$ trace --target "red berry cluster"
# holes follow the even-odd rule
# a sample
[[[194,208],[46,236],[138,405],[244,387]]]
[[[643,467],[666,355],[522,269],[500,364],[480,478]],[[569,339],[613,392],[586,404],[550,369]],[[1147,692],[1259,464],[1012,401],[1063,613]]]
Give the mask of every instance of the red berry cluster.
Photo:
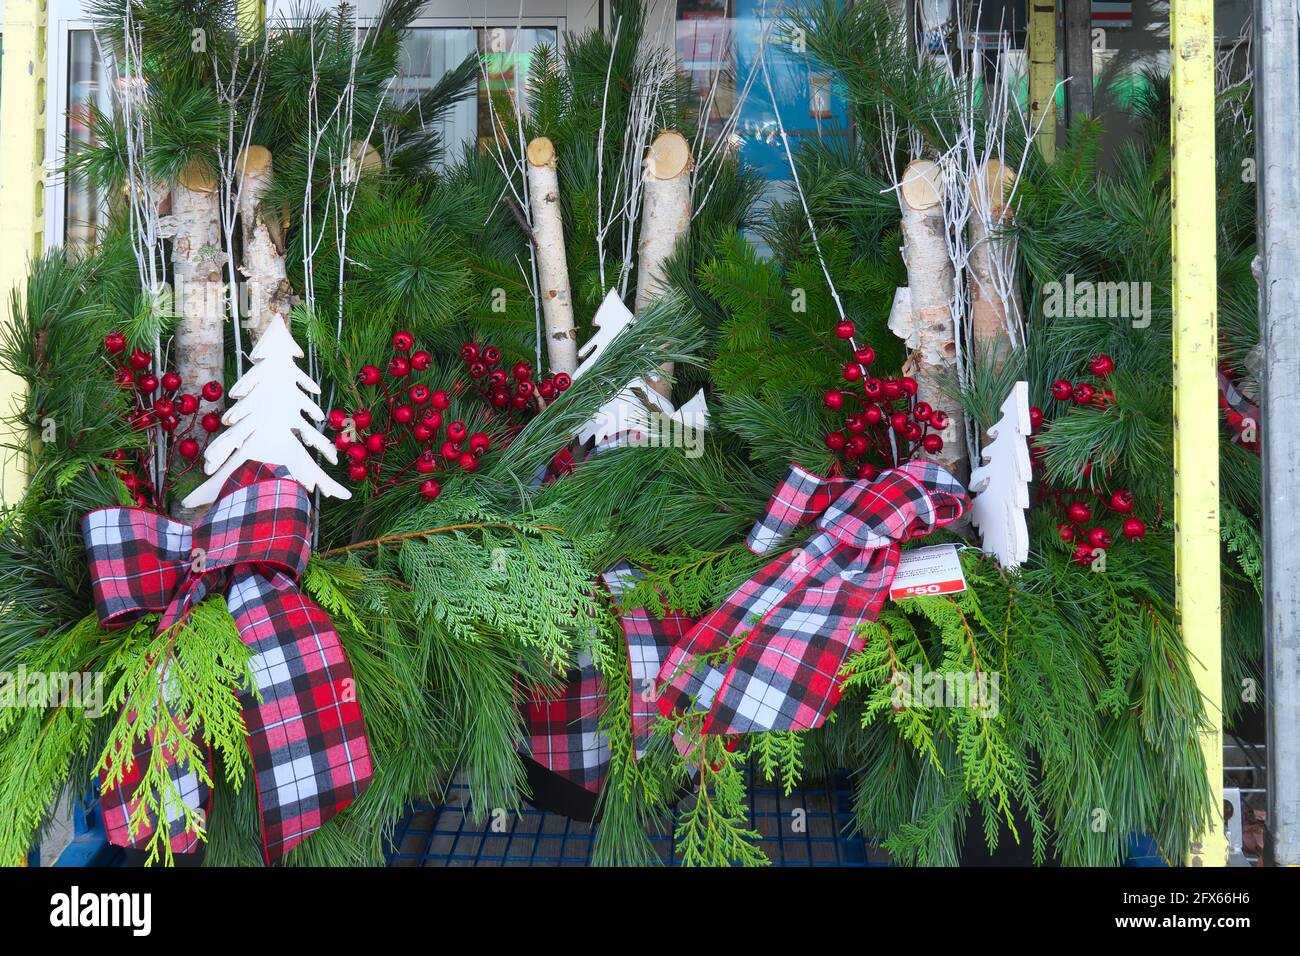
[[[538,396],[554,395],[570,386],[569,376],[556,375],[535,386],[530,364],[520,361],[513,368],[513,394],[509,388],[510,376],[498,366],[502,358],[498,347],[465,343],[459,351],[480,398],[494,410],[487,415],[495,434],[471,430],[462,419],[448,421],[453,397],[467,391],[465,380],[458,380],[451,390],[435,389],[417,379],[434,365],[430,352],[416,349],[412,333],[401,330],[392,336],[394,354],[387,366],[387,377],[377,365],[367,364],[359,372],[359,383],[377,402],[377,411],[363,405],[352,410],[332,409],[327,423],[335,433],[334,445],[346,456],[348,477],[355,483],[372,482],[377,495],[390,488],[418,483],[420,495],[431,501],[439,495],[443,485],[433,475],[455,468],[468,473],[477,470],[481,457],[494,447],[506,447],[524,424],[520,417],[538,407]],[[385,468],[392,458],[401,459],[395,467]]]
[[[834,412],[846,412],[843,429],[829,432],[825,437],[825,446],[843,458],[841,465],[846,469],[855,468],[858,478],[875,479],[881,467],[863,459],[874,454],[883,462],[894,461],[886,430],[892,430],[904,444],[898,457],[901,461],[910,457],[920,449],[932,454],[942,450],[944,442],[940,433],[949,422],[947,413],[915,400],[918,388],[916,380],[910,377],[880,378],[867,374],[876,357],[870,344],[854,348],[853,360],[844,364],[841,374],[845,381],[854,384],[861,382],[861,395],[852,390],[833,389],[824,393],[823,404]],[[836,336],[851,343],[856,332],[853,322],[845,320],[836,325]],[[854,407],[846,407],[848,399],[856,403]]]
[[[161,490],[155,487],[147,466],[151,456],[146,449],[138,449],[133,454],[119,447],[106,457],[117,463],[118,474],[140,507],[161,507],[171,486],[193,468],[201,450],[200,444],[193,436],[196,426],[210,434],[221,428],[221,416],[211,410],[199,416],[200,398],[191,393],[182,393],[183,379],[173,370],[166,370],[159,376],[152,370],[153,356],[137,347],[126,354],[127,344],[125,334],[115,330],[105,336],[104,346],[115,368],[114,379],[117,384],[132,391],[133,403],[127,417],[134,429],[143,430],[156,427],[167,437],[166,464],[168,477]],[[203,401],[214,404],[223,396],[223,385],[214,380],[203,385],[200,391]],[[175,453],[187,462],[177,474],[171,475]]]
[[[1051,498],[1063,507],[1064,521],[1057,524],[1057,532],[1063,542],[1074,545],[1072,559],[1085,568],[1093,563],[1096,549],[1107,550],[1115,543],[1111,531],[1102,525],[1092,523],[1108,511],[1122,517],[1120,533],[1129,541],[1140,541],[1146,534],[1146,523],[1132,514],[1135,504],[1134,496],[1128,489],[1119,489],[1109,494],[1101,490],[1050,490],[1040,486],[1039,498]],[[1112,358],[1103,352],[1089,361],[1089,369],[1096,382],[1057,379],[1051,386],[1052,397],[1058,402],[1105,411],[1114,404],[1114,393],[1103,386],[1116,367]],[[1041,408],[1033,405],[1030,409],[1031,431],[1038,432],[1047,421]],[[1034,441],[1031,451],[1031,457],[1036,468],[1040,468],[1047,447]],[[1087,460],[1080,470],[1080,477],[1087,478],[1092,474],[1093,463]],[[1086,497],[1099,500],[1097,511],[1085,500],[1073,500],[1066,504],[1064,499]]]

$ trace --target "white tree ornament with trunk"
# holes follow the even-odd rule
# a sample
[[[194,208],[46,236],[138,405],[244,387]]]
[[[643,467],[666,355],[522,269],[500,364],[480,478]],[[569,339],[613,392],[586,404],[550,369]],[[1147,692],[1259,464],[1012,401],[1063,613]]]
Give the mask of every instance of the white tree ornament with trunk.
[[[229,394],[234,403],[221,419],[228,428],[211,441],[205,453],[204,470],[210,477],[184,499],[183,507],[197,508],[213,504],[230,473],[249,460],[283,465],[308,492],[318,489],[325,495],[344,499],[351,498],[350,492],[329,477],[303,446],[319,451],[331,464],[337,460],[335,446],[312,425],[325,419],[324,412],[307,394],[319,394],[319,386],[299,369],[295,361],[305,355],[290,333],[281,315],[274,315],[249,356],[253,366],[231,387]]]
[[[551,140],[546,137],[538,137],[529,142],[526,150],[527,183],[539,284],[537,292],[543,313],[549,370],[552,374],[562,372],[572,375],[577,366],[577,338],[567,263],[557,169],[558,156]]]
[[[1029,535],[1025,515],[1030,503],[1028,485],[1032,478],[1028,439],[1031,433],[1028,382],[1018,381],[1001,407],[1002,417],[988,429],[989,439],[981,452],[985,462],[972,470],[969,486],[972,497],[971,521],[981,534],[983,551],[996,557],[1002,567],[1019,567],[1029,556]]]
[[[645,158],[642,190],[643,203],[638,262],[635,312],[639,316],[668,285],[665,265],[673,254],[678,242],[689,230],[692,214],[691,182],[692,158],[689,144],[679,132],[665,131],[654,140]],[[670,362],[662,367],[663,376],[652,376],[651,386],[666,397],[671,394],[670,376],[673,370]]]

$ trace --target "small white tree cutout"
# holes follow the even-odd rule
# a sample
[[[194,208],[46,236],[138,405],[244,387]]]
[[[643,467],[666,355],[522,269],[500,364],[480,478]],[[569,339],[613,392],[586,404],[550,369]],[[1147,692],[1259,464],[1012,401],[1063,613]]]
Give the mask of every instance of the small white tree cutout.
[[[1024,513],[1030,502],[1028,487],[1032,474],[1027,440],[1031,432],[1027,381],[1016,382],[1001,407],[1002,417],[989,430],[990,440],[981,453],[985,462],[972,471],[969,488],[973,496],[971,520],[981,533],[983,552],[996,556],[1003,567],[1018,567],[1028,558],[1029,536]]]
[[[319,386],[298,368],[295,361],[305,355],[278,314],[273,317],[250,354],[252,366],[228,391],[234,403],[221,418],[227,429],[209,443],[204,456],[204,472],[212,476],[184,499],[183,507],[192,508],[213,504],[230,473],[249,460],[283,465],[309,493],[318,488],[327,496],[348,499],[351,493],[328,476],[311,456],[304,445],[320,451],[332,464],[336,461],[336,447],[311,424],[324,420],[324,412],[306,393],[319,394]]]

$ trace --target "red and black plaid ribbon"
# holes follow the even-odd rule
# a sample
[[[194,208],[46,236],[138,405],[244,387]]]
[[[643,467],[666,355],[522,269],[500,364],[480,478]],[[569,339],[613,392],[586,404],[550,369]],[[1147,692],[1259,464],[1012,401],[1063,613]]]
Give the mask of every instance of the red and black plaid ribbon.
[[[1262,441],[1262,417],[1260,407],[1241,391],[1232,377],[1219,369],[1217,376],[1222,406],[1227,412],[1236,414],[1235,418],[1229,413],[1229,424],[1240,423],[1233,426],[1238,433],[1234,435],[1232,440],[1240,443],[1259,454]],[[1246,423],[1252,426],[1252,440],[1247,442],[1241,429]]]
[[[862,620],[874,620],[886,599],[901,556],[901,542],[924,535],[959,518],[971,504],[965,490],[949,473],[928,460],[913,460],[884,472],[875,481],[819,478],[793,464],[746,543],[758,554],[768,553],[799,526],[816,521],[817,532],[803,546],[771,562],[731,594],[721,606],[701,619],[668,655],[659,673],[659,710],[666,715],[694,708],[708,710],[703,731],[718,734],[812,729],[821,725],[840,698],[840,668],[866,641],[858,632]],[[740,645],[729,665],[720,660],[728,646],[739,639]]]
[[[82,523],[97,614],[104,627],[124,626],[148,612],[162,611],[158,632],[180,623],[207,593],[223,592],[242,639],[252,652],[251,665],[260,702],[249,688],[240,692],[262,817],[264,853],[268,862],[276,862],[359,796],[372,778],[372,761],[354,680],[340,641],[326,612],[299,591],[296,583],[306,566],[310,550],[308,493],[282,467],[249,461],[230,476],[210,513],[194,528],[142,508],[105,508],[88,513]],[[109,841],[119,846],[145,846],[158,823],[151,819],[133,834],[129,821],[137,806],[135,795],[151,754],[153,741],[143,741],[129,757],[121,784],[102,793],[102,807]],[[168,771],[190,809],[206,811],[211,795],[192,767],[181,767],[170,753]],[[200,835],[185,828],[183,807],[169,807],[164,815],[173,852],[193,852]]]

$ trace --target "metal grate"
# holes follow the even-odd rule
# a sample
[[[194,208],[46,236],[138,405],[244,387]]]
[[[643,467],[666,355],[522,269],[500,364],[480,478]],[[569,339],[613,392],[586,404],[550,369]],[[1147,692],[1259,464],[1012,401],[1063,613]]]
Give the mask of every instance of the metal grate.
[[[466,810],[467,786],[454,781],[443,803],[422,802],[414,806],[395,834],[389,865],[399,867],[490,866],[587,866],[590,862],[593,846],[593,828],[562,816],[525,807],[520,811],[475,824]],[[776,866],[889,866],[887,854],[869,846],[861,836],[849,834],[853,819],[848,781],[840,777],[821,786],[810,785],[798,789],[788,797],[775,787],[755,787],[750,790],[750,827],[761,834],[760,846]],[[671,834],[655,834],[651,839],[663,862],[674,866],[679,859]]]

